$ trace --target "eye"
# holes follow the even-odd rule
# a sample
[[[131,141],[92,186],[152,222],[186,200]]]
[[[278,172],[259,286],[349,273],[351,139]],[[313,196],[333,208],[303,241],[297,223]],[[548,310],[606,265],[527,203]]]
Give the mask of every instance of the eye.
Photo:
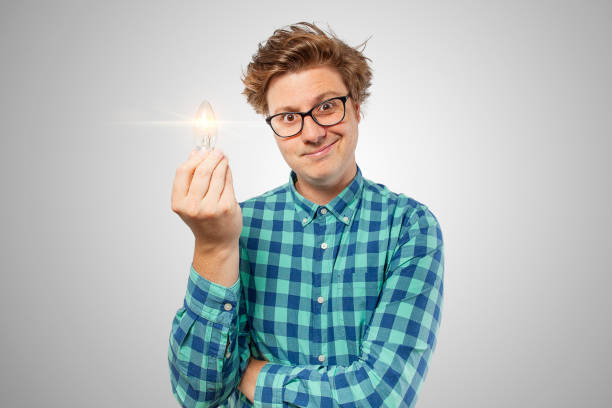
[[[327,101],[320,105],[319,110],[320,111],[325,111],[333,108],[334,105],[332,101]]]
[[[296,115],[293,113],[287,113],[283,115],[282,116],[282,121],[285,123],[290,123],[295,121],[296,119]]]

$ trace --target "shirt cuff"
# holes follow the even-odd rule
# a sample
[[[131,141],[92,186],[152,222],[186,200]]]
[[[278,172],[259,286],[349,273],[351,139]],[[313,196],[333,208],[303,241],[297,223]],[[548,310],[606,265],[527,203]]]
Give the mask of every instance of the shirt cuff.
[[[185,307],[198,316],[212,322],[221,324],[226,326],[230,326],[237,315],[237,310],[240,300],[241,286],[240,279],[232,286],[228,288],[210,281],[200,275],[191,265],[187,291],[184,302]]]
[[[283,407],[283,395],[284,385],[287,381],[294,367],[285,365],[272,363],[266,363],[261,369],[257,377],[253,404],[255,408],[268,407]]]

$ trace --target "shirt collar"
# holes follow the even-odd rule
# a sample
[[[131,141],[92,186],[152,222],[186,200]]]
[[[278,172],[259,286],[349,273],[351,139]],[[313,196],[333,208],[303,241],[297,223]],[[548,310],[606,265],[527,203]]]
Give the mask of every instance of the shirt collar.
[[[291,169],[289,184],[294,202],[297,216],[303,226],[307,225],[316,217],[321,215],[321,209],[324,208],[336,217],[341,222],[347,225],[351,223],[358,204],[360,194],[363,187],[363,177],[358,164],[356,174],[352,181],[333,199],[325,205],[320,205],[313,203],[301,195],[296,189],[294,184],[297,179],[296,173]]]

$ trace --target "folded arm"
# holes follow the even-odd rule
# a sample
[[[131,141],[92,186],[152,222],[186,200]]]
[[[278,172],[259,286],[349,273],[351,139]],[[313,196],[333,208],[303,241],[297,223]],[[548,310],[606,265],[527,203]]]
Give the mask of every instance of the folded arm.
[[[380,300],[366,331],[358,359],[348,366],[289,365],[270,363],[257,367],[259,371],[254,391],[254,406],[262,407],[413,407],[428,369],[428,363],[434,350],[440,321],[443,295],[443,244],[441,231],[435,216],[424,207],[415,209],[406,221],[406,227],[388,266]]]

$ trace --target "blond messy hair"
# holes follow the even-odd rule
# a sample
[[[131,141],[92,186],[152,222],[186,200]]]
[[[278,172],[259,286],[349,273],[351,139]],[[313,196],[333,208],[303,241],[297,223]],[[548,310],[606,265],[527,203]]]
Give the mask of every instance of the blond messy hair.
[[[362,54],[366,44],[367,40],[355,47],[351,47],[342,41],[329,29],[327,34],[315,25],[305,22],[300,22],[285,28],[275,30],[273,34],[264,44],[260,43],[242,78],[245,88],[242,93],[246,96],[248,102],[258,114],[268,115],[268,108],[266,95],[270,81],[275,77],[287,73],[292,73],[315,66],[325,65],[336,69],[339,73],[348,89],[351,99],[361,105],[369,95],[368,89],[371,84],[372,72],[368,64],[369,59]]]

